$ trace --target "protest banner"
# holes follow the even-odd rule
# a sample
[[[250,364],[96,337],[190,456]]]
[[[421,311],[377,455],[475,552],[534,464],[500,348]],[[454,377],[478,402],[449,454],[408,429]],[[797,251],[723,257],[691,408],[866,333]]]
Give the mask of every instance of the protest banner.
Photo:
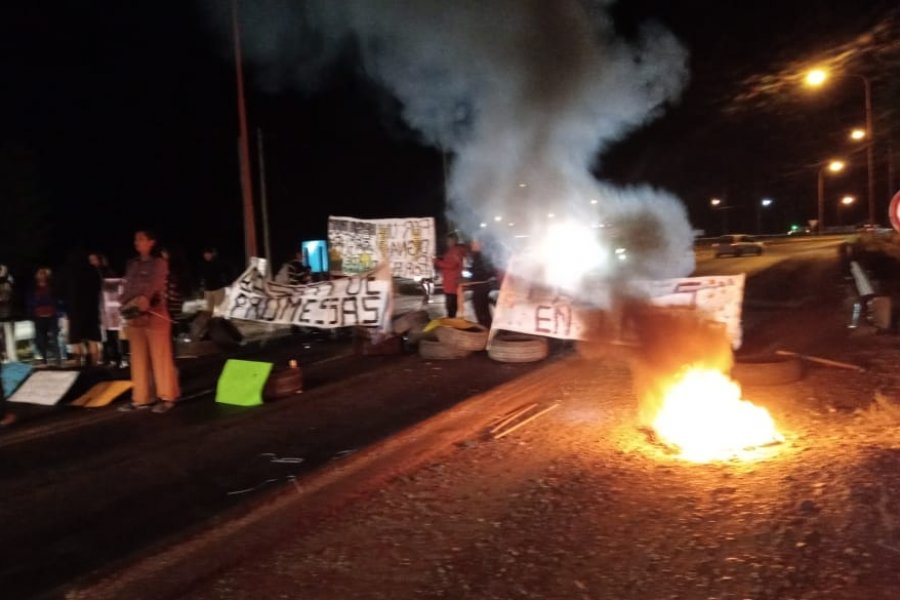
[[[228,318],[326,329],[352,326],[371,327],[386,330],[390,325],[392,305],[392,283],[387,263],[372,272],[305,285],[291,285],[277,283],[268,278],[261,272],[257,261],[252,261],[251,265],[227,291],[226,302],[216,307],[216,316]]]
[[[501,286],[493,320],[492,328],[563,339],[585,339],[588,329],[587,311],[597,309],[580,301],[575,297],[556,288],[540,285],[523,276],[508,273]],[[631,297],[645,298],[650,305],[664,307],[677,307],[698,312],[707,318],[723,323],[734,348],[738,348],[742,342],[741,312],[745,275],[736,275],[670,279],[655,281],[631,282]],[[609,298],[612,292],[608,283],[595,286],[589,296]]]
[[[104,330],[121,330],[120,300],[119,299],[125,281],[121,278],[105,278],[102,283],[101,296],[101,323]]]
[[[433,259],[436,247],[434,218],[429,217],[367,220],[348,217],[330,216],[328,226],[329,261],[332,273],[355,274],[370,271],[380,264],[387,263],[392,276],[407,278],[428,278],[433,276]]]

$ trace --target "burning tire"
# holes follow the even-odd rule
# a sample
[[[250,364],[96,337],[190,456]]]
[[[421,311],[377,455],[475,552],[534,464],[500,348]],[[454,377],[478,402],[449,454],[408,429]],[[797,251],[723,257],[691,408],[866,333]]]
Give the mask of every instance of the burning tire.
[[[748,357],[737,360],[732,369],[732,377],[743,385],[780,385],[795,382],[803,377],[803,363],[799,358],[791,356],[766,356],[764,357]]]
[[[548,343],[546,338],[522,334],[500,333],[492,341],[488,349],[489,357],[499,362],[516,363],[536,362],[545,359],[548,354]]]
[[[487,342],[489,333],[487,329],[480,324],[466,321],[466,327],[452,326],[453,327],[443,326],[439,327],[435,330],[435,334],[438,340],[447,345],[452,346],[465,351],[480,351],[485,349]]]
[[[428,360],[448,360],[464,358],[468,356],[470,352],[436,340],[422,339],[419,343],[419,353],[422,358]]]

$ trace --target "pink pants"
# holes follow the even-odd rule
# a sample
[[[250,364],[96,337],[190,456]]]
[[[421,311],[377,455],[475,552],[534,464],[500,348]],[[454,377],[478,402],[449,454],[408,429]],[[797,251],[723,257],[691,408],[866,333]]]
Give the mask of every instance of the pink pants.
[[[154,400],[152,391],[155,387],[156,396],[163,401],[176,401],[180,396],[180,391],[177,371],[174,363],[169,323],[165,323],[162,327],[154,325],[143,327],[128,327],[127,333],[130,346],[131,366],[131,377],[133,385],[132,396],[133,403],[138,405],[150,403]]]

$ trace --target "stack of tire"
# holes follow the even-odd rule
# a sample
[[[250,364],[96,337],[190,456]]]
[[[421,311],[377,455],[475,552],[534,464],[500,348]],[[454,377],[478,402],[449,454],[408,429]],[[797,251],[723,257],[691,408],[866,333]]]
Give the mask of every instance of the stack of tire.
[[[464,358],[468,356],[473,352],[483,351],[486,346],[489,332],[486,328],[477,323],[463,319],[453,318],[443,318],[432,321],[424,329],[422,338],[419,342],[419,353],[425,360],[448,360]]]
[[[488,346],[489,330],[477,323],[462,319],[454,319],[444,318],[433,321],[424,328],[424,334],[419,343],[419,353],[425,360],[448,360],[464,358],[472,353],[487,349],[489,357],[499,362],[514,363],[536,362],[547,357],[548,353],[547,338],[504,331],[497,332]]]

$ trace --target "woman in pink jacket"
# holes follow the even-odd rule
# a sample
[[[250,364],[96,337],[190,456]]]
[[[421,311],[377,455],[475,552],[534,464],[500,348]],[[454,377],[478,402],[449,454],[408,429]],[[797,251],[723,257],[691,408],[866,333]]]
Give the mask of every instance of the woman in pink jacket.
[[[458,292],[462,277],[462,272],[467,251],[467,247],[459,242],[457,233],[450,233],[447,237],[447,249],[443,257],[434,259],[435,267],[441,271],[443,281],[442,285],[445,297],[445,304],[448,317],[452,318],[456,317],[458,306]]]

